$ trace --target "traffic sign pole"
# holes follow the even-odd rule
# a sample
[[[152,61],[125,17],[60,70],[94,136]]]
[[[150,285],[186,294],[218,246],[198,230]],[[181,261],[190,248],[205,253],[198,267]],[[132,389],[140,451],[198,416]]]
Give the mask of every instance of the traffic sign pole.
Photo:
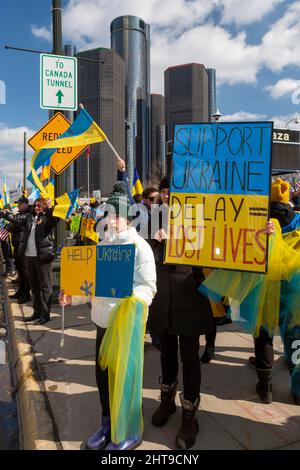
[[[62,54],[62,34],[61,11],[61,0],[52,0],[52,10],[53,32],[53,54],[60,55]],[[60,251],[60,250],[66,241],[66,237],[65,224],[61,219],[56,226],[55,235],[55,245],[56,251]],[[53,269],[53,297],[56,298],[59,292],[60,288],[60,253],[58,253],[58,257],[55,259]],[[54,190],[55,198],[60,195],[65,194],[65,179],[64,175],[59,176],[55,175],[55,186]],[[54,114],[59,111],[54,109]]]

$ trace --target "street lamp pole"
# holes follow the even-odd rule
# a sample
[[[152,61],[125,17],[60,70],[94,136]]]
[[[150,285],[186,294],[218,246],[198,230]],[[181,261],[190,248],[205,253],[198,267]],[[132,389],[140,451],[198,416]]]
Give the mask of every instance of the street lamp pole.
[[[53,54],[58,55],[62,55],[62,33],[61,10],[61,0],[52,0],[52,13],[53,35]],[[60,175],[54,175],[54,190],[55,198],[65,193],[65,175],[64,174]],[[57,224],[55,236],[55,241],[56,249],[59,249],[64,244],[65,238],[65,232],[64,225],[62,221]],[[53,110],[53,113],[56,114],[59,110]]]
[[[27,135],[25,131],[24,133],[24,142],[23,159],[23,189],[25,195],[26,187],[26,153]]]
[[[296,124],[300,124],[300,120],[297,114],[296,116],[295,116],[286,123],[286,127],[288,130],[289,123],[290,125],[293,121]]]

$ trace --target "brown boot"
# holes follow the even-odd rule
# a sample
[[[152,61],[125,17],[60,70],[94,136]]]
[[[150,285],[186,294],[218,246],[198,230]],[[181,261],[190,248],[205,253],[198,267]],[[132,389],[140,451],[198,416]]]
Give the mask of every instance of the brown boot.
[[[178,433],[176,437],[176,447],[180,449],[190,449],[194,445],[196,440],[196,436],[199,431],[199,427],[197,419],[196,420],[195,415],[198,409],[200,401],[200,395],[194,403],[191,402],[184,399],[184,395],[183,391],[180,395],[180,399],[182,406],[182,423]]]
[[[161,402],[159,407],[154,413],[152,417],[152,424],[157,427],[160,427],[166,424],[170,415],[176,412],[176,408],[175,399],[177,388],[178,382],[177,380],[170,386],[161,383],[161,394],[160,398]]]
[[[262,402],[266,404],[271,404],[272,402],[272,369],[256,369],[259,382],[257,383],[256,390]]]

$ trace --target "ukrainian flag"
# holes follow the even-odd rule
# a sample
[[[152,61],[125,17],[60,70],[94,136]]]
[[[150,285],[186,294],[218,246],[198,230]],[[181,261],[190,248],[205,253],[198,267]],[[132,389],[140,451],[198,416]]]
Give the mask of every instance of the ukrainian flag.
[[[1,210],[4,206],[4,200],[2,195],[0,192],[0,208]]]
[[[3,176],[3,190],[4,200],[4,204],[9,204],[10,202],[9,194],[7,193],[6,178],[7,177]]]
[[[140,181],[138,173],[136,167],[134,170],[133,184],[132,187],[132,196],[139,195],[141,195],[143,192],[143,187],[141,181]]]
[[[51,199],[53,202],[54,200],[54,179],[53,179],[44,187],[46,188],[44,188],[47,194],[47,197]]]
[[[31,162],[31,171],[27,178],[35,186],[40,189],[42,195],[45,195],[45,189],[37,175],[36,171],[40,166],[45,165],[58,148],[73,147],[101,142],[107,139],[106,135],[94,121],[85,109],[82,108],[78,116],[64,134],[63,134],[55,141],[48,142],[40,149],[34,153]]]
[[[72,191],[61,196],[55,199],[57,204],[54,208],[53,215],[62,219],[65,220],[70,216],[72,212],[75,207],[78,197],[79,193],[79,189]]]
[[[40,178],[40,179],[42,182],[47,180],[50,179],[50,159],[48,159],[48,161],[43,164],[41,173]]]

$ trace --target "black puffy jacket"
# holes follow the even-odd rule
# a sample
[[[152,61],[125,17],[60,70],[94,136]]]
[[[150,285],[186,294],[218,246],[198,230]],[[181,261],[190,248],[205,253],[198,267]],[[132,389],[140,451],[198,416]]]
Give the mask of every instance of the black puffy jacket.
[[[35,240],[38,259],[43,263],[50,263],[55,257],[54,243],[53,242],[52,231],[59,219],[52,216],[53,208],[51,209],[46,209],[45,212],[38,216],[35,232]],[[18,251],[19,256],[24,256],[28,240],[31,230],[34,218],[33,214],[28,213],[24,216],[21,214],[14,215],[0,210],[0,217],[4,218],[15,225],[17,225],[22,228]]]

